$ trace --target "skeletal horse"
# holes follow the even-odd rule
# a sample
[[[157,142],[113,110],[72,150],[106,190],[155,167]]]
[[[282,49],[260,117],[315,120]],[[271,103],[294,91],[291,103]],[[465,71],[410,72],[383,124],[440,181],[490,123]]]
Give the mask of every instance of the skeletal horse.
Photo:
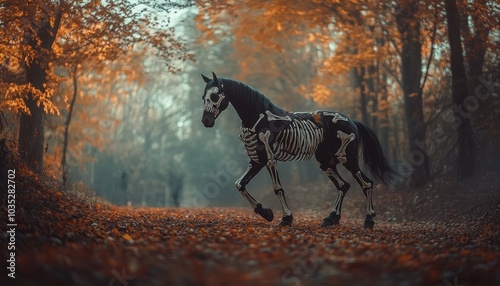
[[[268,221],[272,221],[274,217],[272,210],[264,207],[246,191],[246,186],[250,181],[263,167],[267,168],[272,180],[272,187],[282,206],[283,216],[279,225],[288,226],[292,224],[293,216],[287,203],[277,170],[277,161],[308,160],[314,155],[322,170],[337,188],[337,195],[331,211],[321,222],[322,227],[339,224],[343,200],[351,185],[341,177],[336,168],[339,163],[343,164],[361,187],[366,197],[366,217],[364,223],[365,228],[373,229],[375,213],[372,200],[373,181],[360,170],[358,163],[358,148],[361,142],[363,150],[363,158],[371,173],[384,181],[384,173],[393,172],[383,152],[375,133],[364,124],[350,119],[341,113],[326,111],[302,112],[288,112],[276,106],[260,92],[245,84],[235,80],[224,78],[217,78],[216,74],[212,73],[212,79],[202,75],[206,85],[203,96],[204,106],[202,121],[205,127],[213,127],[216,119],[231,103],[242,121],[240,137],[250,159],[248,170],[234,183],[242,196],[248,200],[254,211]]]

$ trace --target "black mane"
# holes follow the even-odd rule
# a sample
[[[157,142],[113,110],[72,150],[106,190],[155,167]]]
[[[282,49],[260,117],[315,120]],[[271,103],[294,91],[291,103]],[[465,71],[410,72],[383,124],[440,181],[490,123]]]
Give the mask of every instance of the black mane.
[[[287,115],[287,112],[273,103],[262,93],[250,86],[241,82],[232,79],[224,78],[218,78],[223,84],[223,88],[224,92],[240,117],[244,127],[252,127],[257,120],[259,114],[263,114],[267,109],[276,115],[283,116]]]

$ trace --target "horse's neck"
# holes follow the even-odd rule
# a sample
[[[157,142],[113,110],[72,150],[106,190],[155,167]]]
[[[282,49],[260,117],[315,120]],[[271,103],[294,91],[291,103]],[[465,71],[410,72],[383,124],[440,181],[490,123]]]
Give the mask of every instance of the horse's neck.
[[[243,127],[251,128],[256,123],[259,118],[259,115],[265,112],[264,102],[256,97],[260,96],[260,95],[250,90],[250,88],[241,84],[240,86],[236,85],[232,85],[227,91],[228,92],[229,100],[242,121]]]
[[[258,120],[259,116],[259,115],[264,112],[259,108],[250,102],[241,101],[241,99],[234,101],[231,102],[231,103],[239,116],[242,122],[243,127],[251,128],[256,122]]]

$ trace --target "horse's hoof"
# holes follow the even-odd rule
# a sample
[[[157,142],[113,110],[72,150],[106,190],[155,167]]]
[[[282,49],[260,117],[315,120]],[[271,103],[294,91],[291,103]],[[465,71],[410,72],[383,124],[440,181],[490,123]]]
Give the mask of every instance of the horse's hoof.
[[[373,216],[367,215],[367,216],[364,222],[364,228],[367,229],[367,228],[371,230],[373,230],[374,225],[375,223],[373,219],[374,214]]]
[[[321,223],[320,226],[321,227],[327,227],[335,225],[335,223],[329,218],[324,218]]]
[[[327,227],[335,225],[338,225],[340,220],[340,215],[333,214],[331,214],[324,218],[320,225],[320,227]]]
[[[367,229],[373,230],[373,227],[375,223],[372,219],[372,221],[366,220],[365,220],[364,224],[364,228]]]
[[[258,203],[254,211],[265,219],[270,222],[273,220],[274,216],[273,211],[269,208],[265,208],[261,205],[263,204]]]
[[[284,216],[281,220],[278,226],[283,227],[291,226],[293,221],[293,216],[289,215],[291,216]]]
[[[320,227],[327,227],[337,225],[339,225],[339,221],[338,220],[336,221],[332,220],[331,218],[327,217],[328,218],[324,218],[320,225]]]

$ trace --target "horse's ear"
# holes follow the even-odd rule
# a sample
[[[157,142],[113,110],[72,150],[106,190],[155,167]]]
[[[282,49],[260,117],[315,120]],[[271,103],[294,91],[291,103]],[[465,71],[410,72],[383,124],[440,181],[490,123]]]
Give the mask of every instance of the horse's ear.
[[[215,73],[212,71],[213,79],[215,83],[216,83],[219,88],[220,88],[220,83]]]
[[[205,82],[205,83],[209,83],[211,80],[211,79],[202,74],[201,75],[202,77]]]

